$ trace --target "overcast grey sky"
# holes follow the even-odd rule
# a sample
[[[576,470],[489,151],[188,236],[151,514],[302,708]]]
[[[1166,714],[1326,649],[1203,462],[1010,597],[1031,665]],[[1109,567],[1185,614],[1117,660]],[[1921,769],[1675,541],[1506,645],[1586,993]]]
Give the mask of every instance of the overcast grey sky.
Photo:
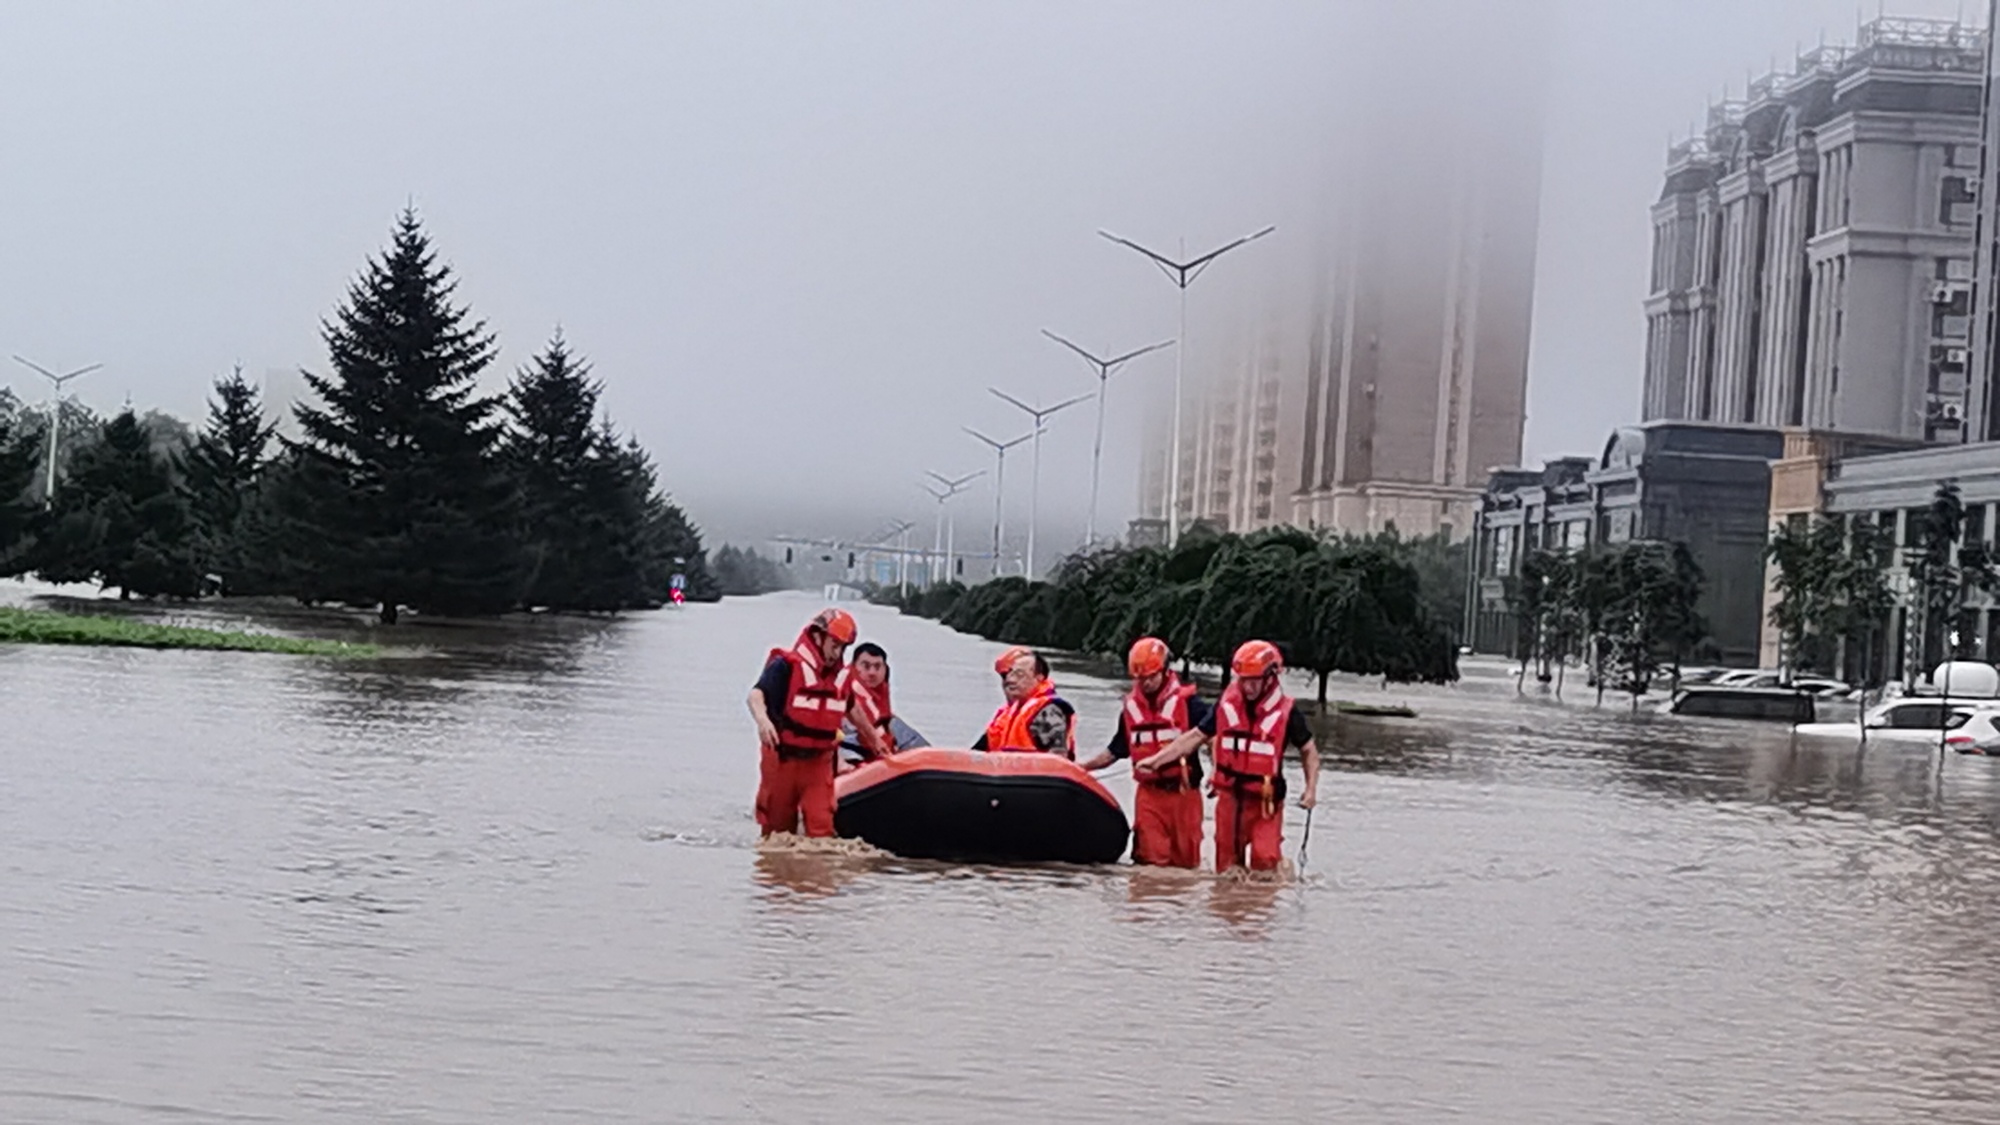
[[[98,4],[67,2],[0,6],[0,39],[12,48],[0,78],[0,350],[53,364],[105,363],[79,390],[100,411],[131,400],[197,418],[210,380],[229,367],[325,369],[317,325],[411,199],[503,346],[495,387],[560,325],[606,381],[609,412],[655,451],[665,483],[718,540],[791,529],[856,534],[895,515],[929,520],[921,471],[970,472],[991,462],[959,425],[1010,436],[1024,428],[985,388],[1048,400],[1093,389],[1083,368],[1037,334],[1045,326],[1109,350],[1173,336],[1172,288],[1092,234],[1098,228],[1195,250],[1276,221],[1281,239],[1308,240],[1330,169],[1368,154],[1346,150],[1340,121],[1397,91],[1342,83],[1354,52],[1384,49],[1374,31],[1412,6],[1377,3],[626,4]],[[1669,134],[1684,134],[1709,101],[1817,40],[1850,41],[1858,13],[1852,0],[1559,0],[1552,37],[1527,455],[1588,452],[1636,412],[1649,218]],[[1112,385],[1105,514],[1119,522],[1134,510],[1141,381],[1171,379],[1170,357],[1139,363]],[[1044,512],[1075,540],[1087,491],[1091,419],[1083,408],[1052,424],[1045,448]],[[1258,246],[1196,287],[1191,335],[1199,340],[1226,308],[1282,283],[1283,249]],[[1983,16],[1983,2],[1902,0],[1891,14]],[[975,490],[959,511],[962,533],[983,535],[992,494]],[[1403,71],[1410,83],[1452,84],[1415,49]],[[1460,5],[1432,0],[1421,27],[1447,35]],[[1017,522],[1027,507],[1025,457],[1008,483]],[[44,398],[16,366],[0,376],[31,402]]]

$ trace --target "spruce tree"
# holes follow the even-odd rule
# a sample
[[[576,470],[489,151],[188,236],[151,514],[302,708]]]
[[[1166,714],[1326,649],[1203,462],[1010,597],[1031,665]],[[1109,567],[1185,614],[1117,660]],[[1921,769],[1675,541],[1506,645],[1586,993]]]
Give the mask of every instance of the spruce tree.
[[[645,515],[638,553],[646,562],[636,578],[635,603],[658,606],[666,600],[672,575],[678,572],[686,578],[685,595],[691,601],[717,601],[721,594],[709,570],[699,530],[680,507],[659,489],[656,470],[649,455],[636,439],[627,439],[622,448],[610,455],[619,468],[626,495],[635,499]],[[609,451],[612,436],[607,426],[604,436]]]
[[[0,576],[14,576],[26,569],[27,550],[39,509],[31,494],[40,460],[31,436],[23,432],[22,413],[10,394],[0,389]]]
[[[76,450],[68,479],[59,486],[45,534],[36,545],[35,568],[47,580],[59,582],[93,581],[127,595],[191,597],[198,593],[199,575],[188,515],[168,458],[155,450],[153,437],[128,407],[104,427],[101,436]]]
[[[264,419],[258,393],[243,377],[240,366],[216,381],[205,425],[186,455],[186,491],[205,570],[221,577],[224,592],[241,593],[244,564],[243,524],[276,427]]]
[[[297,508],[292,550],[302,562],[302,593],[377,606],[384,623],[395,622],[399,605],[434,613],[469,614],[504,612],[517,602],[522,574],[518,536],[519,496],[497,455],[496,401],[477,394],[476,379],[494,357],[495,341],[484,325],[452,300],[456,285],[449,268],[439,262],[413,210],[400,215],[387,253],[369,262],[333,319],[322,327],[333,370],[328,376],[306,375],[322,406],[301,405],[295,410],[303,433],[299,461],[287,484]]]
[[[588,364],[572,354],[559,329],[546,347],[511,382],[506,404],[510,424],[503,443],[504,457],[521,491],[523,536],[528,572],[523,599],[529,606],[587,610],[620,608],[619,598],[602,590],[602,573],[623,563],[606,555],[615,549],[618,498],[602,488],[602,474],[593,462],[603,454],[595,420],[601,385],[590,377]]]
[[[656,471],[642,447],[597,418],[601,384],[590,377],[590,366],[573,354],[559,331],[512,383],[506,406],[511,419],[504,450],[523,496],[524,536],[532,576],[524,599],[531,605],[561,610],[602,611],[661,606],[667,598],[672,574],[684,573],[690,598],[713,598],[698,532],[659,490]]]

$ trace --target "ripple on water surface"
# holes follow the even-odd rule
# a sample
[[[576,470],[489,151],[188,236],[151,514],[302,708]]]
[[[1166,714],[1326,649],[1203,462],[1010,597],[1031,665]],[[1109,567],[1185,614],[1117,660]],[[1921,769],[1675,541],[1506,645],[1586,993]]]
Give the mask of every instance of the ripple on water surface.
[[[743,698],[767,647],[788,640],[813,603],[781,596],[605,621],[549,620],[422,632],[423,656],[363,662],[99,649],[0,649],[1,948],[0,1119],[31,1121],[1245,1120],[1490,1121],[1990,1121],[2000,1086],[1984,1045],[1996,1040],[1997,762],[1794,742],[1782,733],[1518,699],[1499,670],[1474,664],[1458,688],[1392,690],[1420,720],[1334,719],[1321,730],[1330,763],[1302,877],[1272,885],[1128,869],[964,867],[795,848],[759,849],[748,807],[757,768]],[[861,626],[893,653],[899,709],[937,742],[969,739],[992,709],[991,645],[865,606]],[[1091,744],[1108,736],[1118,686],[1072,666],[1062,672]],[[1292,809],[1287,848],[1294,855],[1305,823]]]

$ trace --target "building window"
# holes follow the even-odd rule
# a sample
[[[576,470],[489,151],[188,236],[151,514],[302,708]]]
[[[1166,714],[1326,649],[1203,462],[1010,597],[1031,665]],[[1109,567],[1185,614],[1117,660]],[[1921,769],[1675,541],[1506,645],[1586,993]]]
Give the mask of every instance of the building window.
[[[1633,536],[1634,514],[1630,509],[1611,512],[1606,515],[1606,541],[1614,543],[1629,541]]]
[[[1979,503],[1966,506],[1962,543],[1982,543],[1985,539],[1987,504]]]
[[[1944,176],[1941,182],[1939,223],[1946,225],[1955,225],[1970,222],[1972,218],[1972,206],[1977,196],[1971,189],[1967,176]]]

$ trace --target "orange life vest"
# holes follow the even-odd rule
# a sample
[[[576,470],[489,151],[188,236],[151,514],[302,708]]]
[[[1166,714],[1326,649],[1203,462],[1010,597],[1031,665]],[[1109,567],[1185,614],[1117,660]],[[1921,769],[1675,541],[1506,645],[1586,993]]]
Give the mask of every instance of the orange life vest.
[[[1040,711],[1056,699],[1054,685],[1048,680],[1043,678],[1027,696],[1018,701],[1007,701],[997,710],[986,731],[986,746],[989,751],[1017,751],[1032,752],[1042,750],[1035,742],[1030,729],[1030,723]],[[1065,753],[1074,757],[1074,731],[1072,722],[1066,732]]]
[[[811,635],[804,631],[791,650],[772,649],[769,659],[783,658],[791,668],[790,684],[775,724],[779,734],[778,753],[783,757],[809,757],[832,751],[840,742],[842,721],[847,716],[855,685],[850,668],[843,664],[827,670]]]
[[[1239,682],[1233,681],[1223,694],[1217,706],[1214,749],[1214,761],[1219,773],[1240,788],[1268,789],[1268,782],[1280,776],[1283,744],[1290,721],[1293,701],[1275,682],[1252,709],[1242,694]]]
[[[887,746],[894,749],[894,736],[892,724],[893,713],[890,700],[890,686],[887,678],[878,688],[870,688],[856,675],[853,680],[854,697],[861,702],[863,711],[876,727]]]
[[[1195,695],[1195,688],[1182,683],[1169,671],[1159,694],[1159,705],[1134,685],[1124,703],[1122,718],[1129,758],[1136,763],[1163,750],[1189,728],[1188,701]],[[1150,776],[1138,775],[1143,783],[1173,789],[1184,788],[1189,782],[1188,761],[1182,760]]]

